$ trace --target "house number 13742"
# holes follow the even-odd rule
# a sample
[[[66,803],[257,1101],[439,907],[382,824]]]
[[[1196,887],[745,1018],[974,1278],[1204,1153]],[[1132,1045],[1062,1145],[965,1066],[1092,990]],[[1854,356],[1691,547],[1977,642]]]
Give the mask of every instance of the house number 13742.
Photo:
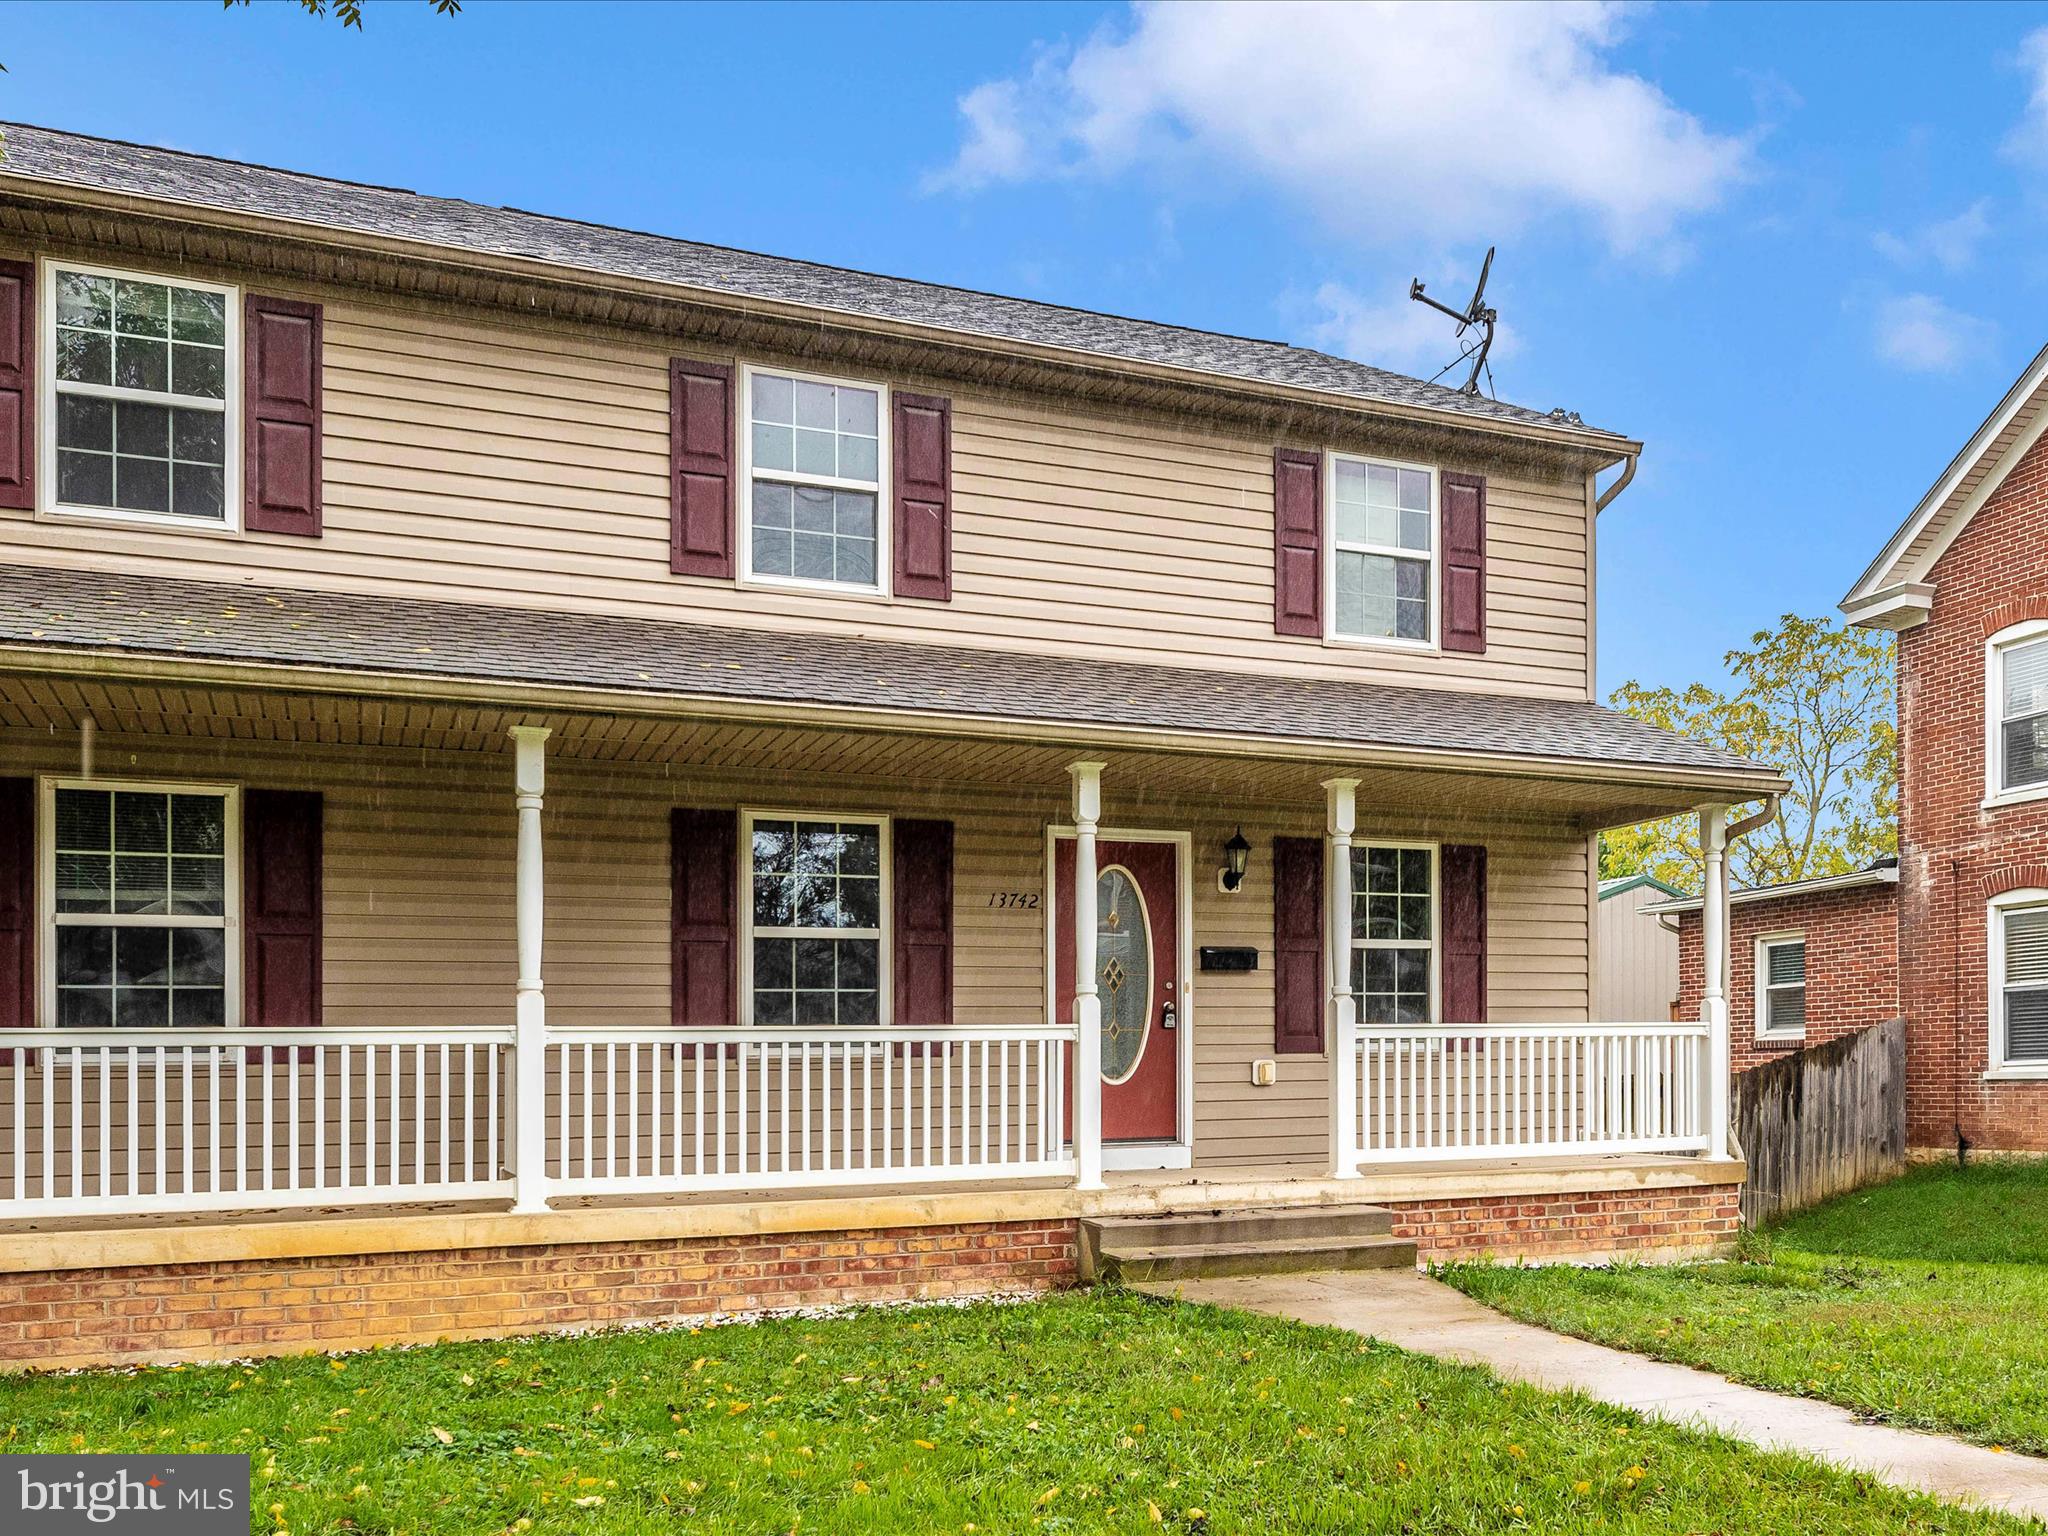
[[[1000,891],[991,894],[988,901],[988,906],[995,908],[1034,910],[1040,906],[1040,894],[1015,891]]]

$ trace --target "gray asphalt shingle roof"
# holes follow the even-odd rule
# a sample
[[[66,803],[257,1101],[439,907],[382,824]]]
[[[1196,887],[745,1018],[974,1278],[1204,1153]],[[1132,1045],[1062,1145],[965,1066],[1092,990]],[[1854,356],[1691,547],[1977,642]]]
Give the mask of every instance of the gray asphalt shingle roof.
[[[1769,773],[1759,765],[1590,703],[1475,694],[806,634],[796,635],[669,621],[219,584],[167,577],[0,566],[0,647],[43,647],[567,687],[674,697],[939,714],[1214,735],[1346,742],[1354,745],[1671,768]]]
[[[601,274],[659,282],[1031,344],[1512,424],[1569,427],[1597,437],[1610,437],[1564,416],[1481,398],[1311,349],[850,270],[396,189],[365,185],[21,124],[8,124],[0,176],[64,183],[504,257],[527,258]]]

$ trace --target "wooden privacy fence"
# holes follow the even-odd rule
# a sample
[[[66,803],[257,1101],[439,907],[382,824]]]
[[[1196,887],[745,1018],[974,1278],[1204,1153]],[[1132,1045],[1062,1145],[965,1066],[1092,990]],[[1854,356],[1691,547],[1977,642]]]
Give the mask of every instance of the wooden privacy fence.
[[[1896,1019],[1823,1044],[1807,1048],[1735,1077],[1733,1095],[1737,1135],[1748,1169],[1741,1197],[1742,1220],[1747,1228],[1903,1171],[1905,1160],[1905,1020]]]

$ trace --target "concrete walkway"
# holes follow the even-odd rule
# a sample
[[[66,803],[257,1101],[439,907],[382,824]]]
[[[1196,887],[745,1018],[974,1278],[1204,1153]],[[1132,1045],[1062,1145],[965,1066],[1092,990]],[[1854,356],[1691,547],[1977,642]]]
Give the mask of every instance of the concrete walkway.
[[[1488,1368],[1501,1377],[1553,1390],[1574,1391],[1657,1418],[1713,1430],[1770,1449],[1794,1452],[1948,1500],[2048,1521],[2048,1460],[2001,1452],[1943,1437],[1864,1423],[1846,1408],[1739,1385],[1713,1374],[1570,1338],[1509,1319],[1425,1275],[1403,1270],[1316,1273],[1144,1283],[1133,1288],[1153,1294],[1343,1328],[1416,1352]]]

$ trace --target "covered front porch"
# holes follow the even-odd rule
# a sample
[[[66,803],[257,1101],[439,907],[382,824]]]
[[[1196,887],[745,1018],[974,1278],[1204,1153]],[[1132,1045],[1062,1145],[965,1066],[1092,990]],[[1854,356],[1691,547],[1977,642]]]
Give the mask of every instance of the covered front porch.
[[[265,867],[229,811],[221,847],[222,1023],[185,1027],[65,1022],[59,895],[35,900],[36,1015],[0,1036],[0,1232],[190,1246],[192,1237],[284,1225],[337,1233],[339,1224],[447,1222],[509,1242],[662,1221],[734,1226],[796,1219],[864,1226],[865,1201],[1003,1220],[1013,1198],[1061,1219],[1158,1203],[1287,1202],[1509,1199],[1529,1181],[1579,1192],[1726,1182],[1726,1020],[1586,1023],[1593,837],[1598,827],[1736,798],[1739,782],[1650,766],[1128,739],[1116,732],[830,723],[680,707],[599,710],[219,681],[203,686],[88,669],[0,678],[0,773],[34,780],[39,810],[27,836],[46,891],[58,891],[54,798],[63,791],[170,796],[205,787],[319,797],[315,867]],[[722,938],[675,838],[678,815],[731,810],[747,836],[731,878],[745,893],[779,873],[752,840],[780,826],[875,824],[880,917],[844,927],[875,947],[874,1017],[815,1025],[767,1017],[767,960],[742,948],[705,969],[703,954],[803,925],[745,922]],[[263,974],[310,966],[312,1017],[279,1019]],[[1104,922],[1110,871],[1123,871],[1150,948]],[[948,827],[943,870],[903,862],[911,825]],[[1480,884],[1446,888],[1447,849],[1483,850]],[[1111,995],[1142,950],[1149,976],[1138,1010]],[[1477,997],[1445,1002],[1446,972],[1460,963],[1484,980]],[[902,985],[943,952],[943,1003]],[[314,894],[296,926],[272,889],[295,878]],[[164,913],[107,913],[108,930],[160,927]],[[1411,899],[1427,919],[1400,938],[1398,904]],[[1302,848],[1320,849],[1313,889],[1300,882]],[[1391,938],[1374,939],[1374,902],[1389,902]],[[1155,1074],[1143,1103],[1128,1096],[1148,1058]]]

